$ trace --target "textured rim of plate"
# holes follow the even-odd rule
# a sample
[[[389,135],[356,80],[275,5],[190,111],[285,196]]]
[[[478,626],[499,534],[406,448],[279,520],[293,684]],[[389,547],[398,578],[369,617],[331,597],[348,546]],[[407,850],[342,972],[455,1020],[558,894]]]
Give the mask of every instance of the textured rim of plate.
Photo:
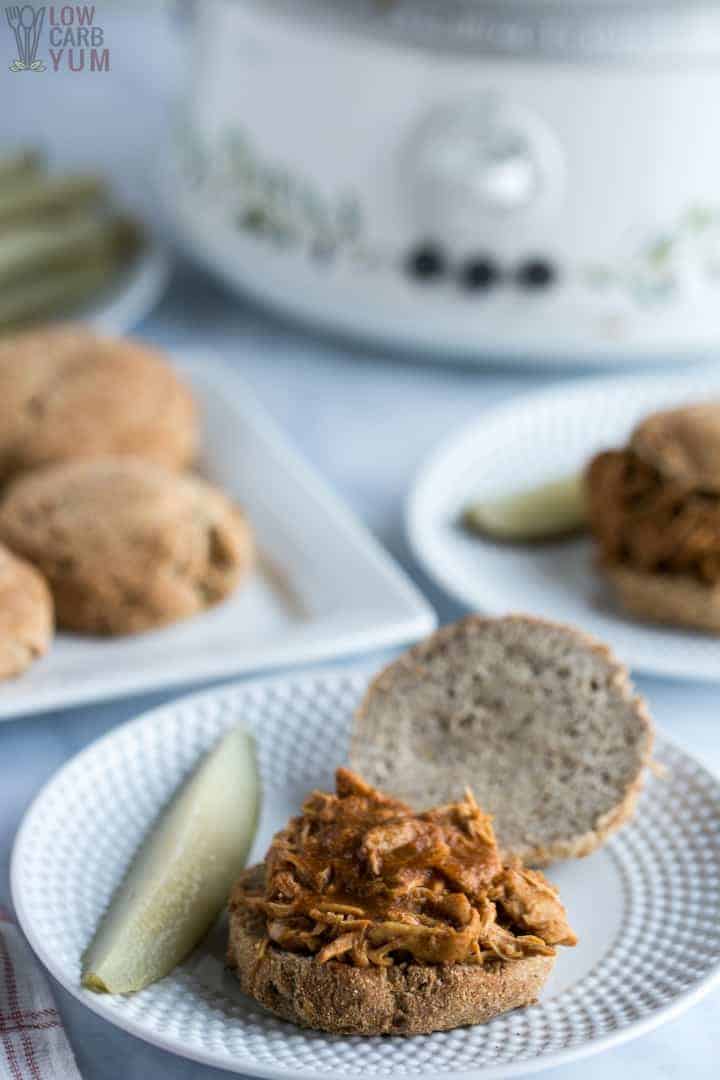
[[[676,388],[680,396],[711,391],[720,392],[720,375],[717,371],[695,372],[680,374],[638,374],[621,379],[608,374],[566,382],[558,381],[552,388],[519,395],[483,410],[456,433],[442,440],[419,467],[405,501],[404,514],[406,537],[413,555],[421,567],[444,591],[470,611],[478,611],[491,616],[507,614],[507,608],[499,604],[479,604],[469,597],[464,575],[448,570],[448,561],[436,558],[436,544],[426,534],[424,504],[430,491],[444,472],[448,459],[459,457],[473,444],[480,425],[488,422],[499,423],[506,417],[511,418],[518,410],[555,402],[562,396],[567,408],[574,400],[603,389],[626,387],[630,390]],[[623,659],[633,670],[660,678],[702,682],[720,682],[720,638],[718,644],[718,674],[691,671],[688,666],[654,665],[645,661],[636,662],[631,655],[623,655]],[[630,623],[638,634],[642,631],[642,623]]]
[[[122,740],[133,729],[157,723],[177,709],[196,708],[219,698],[233,699],[237,694],[261,693],[279,686],[313,685],[316,691],[325,684],[345,682],[357,686],[358,694],[376,669],[358,665],[339,669],[319,669],[310,673],[248,680],[184,697],[148,712],[100,737],[69,760],[45,783],[24,814],[13,845],[10,867],[11,894],[19,923],[35,954],[64,989],[89,1009],[115,1026],[144,1041],[183,1058],[237,1073],[278,1080],[296,1076],[306,1080],[329,1080],[331,1072],[282,1068],[259,1064],[247,1059],[239,1060],[236,1068],[225,1054],[208,1052],[179,1044],[106,1007],[102,996],[89,994],[67,980],[63,971],[55,965],[52,951],[37,938],[28,919],[21,884],[22,864],[27,858],[27,837],[31,832],[34,817],[42,811],[43,802],[67,772],[115,740]],[[647,1015],[596,1039],[555,1051],[538,1058],[510,1063],[443,1071],[442,1075],[459,1080],[481,1077],[493,1080],[533,1073],[591,1056],[642,1036],[681,1014],[708,994],[720,980],[720,960],[717,960],[694,985],[674,995],[669,1003],[660,1006]],[[720,806],[720,779],[668,738],[658,736],[656,747],[692,766],[713,789],[716,801]],[[413,1077],[436,1075],[396,1068],[371,1074]],[[357,1073],[345,1073],[347,1080],[367,1076],[359,1063]],[[361,1046],[357,1058],[363,1058]]]

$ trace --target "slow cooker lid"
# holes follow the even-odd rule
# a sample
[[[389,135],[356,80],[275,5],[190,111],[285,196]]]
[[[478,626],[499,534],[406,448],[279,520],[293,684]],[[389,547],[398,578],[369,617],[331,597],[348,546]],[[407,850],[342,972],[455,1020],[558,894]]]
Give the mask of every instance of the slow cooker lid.
[[[624,61],[677,61],[685,59],[712,60],[720,59],[720,3],[716,0],[261,0],[262,6],[282,7],[296,17],[305,15],[330,21],[345,28],[437,49],[494,55],[572,60],[584,59]]]

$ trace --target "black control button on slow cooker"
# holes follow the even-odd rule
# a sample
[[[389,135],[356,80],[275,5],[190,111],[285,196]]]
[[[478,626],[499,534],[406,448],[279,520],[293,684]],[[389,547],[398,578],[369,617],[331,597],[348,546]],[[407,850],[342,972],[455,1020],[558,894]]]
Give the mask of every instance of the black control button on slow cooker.
[[[557,280],[557,271],[553,264],[548,260],[540,258],[533,258],[525,261],[517,268],[516,279],[519,285],[528,289],[543,289],[552,285]]]
[[[484,256],[474,256],[467,259],[460,268],[459,275],[459,281],[466,290],[485,290],[491,288],[499,282],[502,276],[499,265],[491,258]]]
[[[443,276],[447,269],[447,261],[443,252],[438,246],[431,244],[423,244],[410,252],[406,262],[406,269],[410,276],[421,281],[429,281]]]

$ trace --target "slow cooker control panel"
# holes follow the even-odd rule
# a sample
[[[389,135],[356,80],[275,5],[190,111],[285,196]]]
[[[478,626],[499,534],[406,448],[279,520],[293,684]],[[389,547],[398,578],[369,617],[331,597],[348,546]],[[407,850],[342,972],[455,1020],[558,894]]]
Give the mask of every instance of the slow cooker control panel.
[[[561,146],[543,120],[528,109],[496,96],[487,96],[471,102],[449,103],[434,107],[414,124],[400,155],[400,182],[419,243],[407,254],[406,269],[411,277],[421,280],[443,279],[451,273],[464,288],[481,291],[508,279],[527,289],[547,288],[558,276],[552,259],[533,252],[509,268],[492,249],[511,225],[515,235],[522,226],[539,220],[561,201],[565,187],[565,163]]]
[[[426,241],[410,251],[405,261],[405,271],[411,279],[423,282],[454,280],[462,289],[471,292],[485,291],[500,285],[509,283],[526,290],[540,290],[548,288],[555,283],[559,275],[558,269],[552,259],[541,256],[531,256],[510,267],[504,265],[501,260],[489,253],[470,254],[456,261],[451,258],[447,251],[439,242]]]

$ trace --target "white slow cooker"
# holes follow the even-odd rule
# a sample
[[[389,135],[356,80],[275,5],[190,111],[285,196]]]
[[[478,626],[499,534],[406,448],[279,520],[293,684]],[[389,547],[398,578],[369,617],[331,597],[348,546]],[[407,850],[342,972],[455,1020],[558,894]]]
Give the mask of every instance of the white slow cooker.
[[[167,169],[167,189],[177,228],[192,250],[233,284],[274,306],[328,328],[445,357],[574,363],[683,361],[720,352],[720,3],[689,0],[206,0],[195,5],[187,52],[187,90]]]

